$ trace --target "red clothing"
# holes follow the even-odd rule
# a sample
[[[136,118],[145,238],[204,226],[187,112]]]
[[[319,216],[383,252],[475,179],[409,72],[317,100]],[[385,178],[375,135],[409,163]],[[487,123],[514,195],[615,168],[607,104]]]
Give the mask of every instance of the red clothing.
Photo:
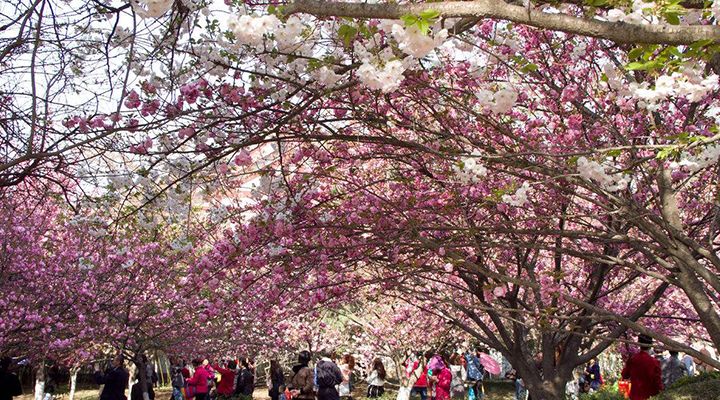
[[[630,357],[622,371],[622,377],[631,381],[630,400],[646,400],[650,397],[659,393],[662,389],[661,369],[659,361],[652,357],[646,351],[642,350]]]
[[[187,384],[190,386],[196,386],[196,393],[203,394],[208,393],[208,379],[214,378],[208,369],[203,366],[198,366],[195,370],[195,372],[192,377],[187,380]]]
[[[438,380],[436,384],[436,393],[435,400],[450,400],[450,391],[452,378],[452,374],[449,368],[445,367],[440,372],[437,377]]]
[[[231,396],[234,392],[234,387],[236,374],[232,370],[219,367],[219,364],[214,366],[215,371],[219,372],[221,376],[220,381],[217,386],[217,392],[218,394]]]
[[[181,373],[184,379],[186,380],[190,378],[190,372],[188,368],[186,367],[185,367],[181,369]]]
[[[427,376],[428,370],[425,366],[420,376],[417,380],[413,386],[414,387],[422,388],[426,388],[428,386],[427,381]]]

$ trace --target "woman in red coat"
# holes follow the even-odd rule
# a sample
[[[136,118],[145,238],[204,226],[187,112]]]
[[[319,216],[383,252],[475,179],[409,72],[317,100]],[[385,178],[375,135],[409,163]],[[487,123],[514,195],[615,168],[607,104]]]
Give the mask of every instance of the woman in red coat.
[[[192,377],[187,380],[187,385],[194,388],[194,396],[196,400],[206,400],[209,391],[208,384],[208,380],[214,377],[210,372],[205,366],[201,364],[200,360],[195,359],[192,362],[195,371]]]
[[[630,400],[646,400],[657,394],[663,389],[662,382],[660,362],[646,352],[652,347],[652,338],[645,335],[639,335],[638,340],[640,347],[640,351],[632,356],[628,360],[622,372],[622,377],[631,381],[630,394]]]
[[[435,400],[450,400],[450,394],[452,378],[452,372],[448,367],[447,358],[443,355],[436,355],[436,357],[440,357],[441,361],[439,362],[437,367],[433,370],[433,374],[430,378],[431,381],[435,383]]]

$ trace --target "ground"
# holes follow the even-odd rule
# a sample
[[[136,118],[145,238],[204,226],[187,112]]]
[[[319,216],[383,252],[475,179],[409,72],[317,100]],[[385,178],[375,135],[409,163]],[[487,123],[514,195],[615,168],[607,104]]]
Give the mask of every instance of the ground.
[[[484,400],[510,400],[514,398],[511,384],[506,382],[488,382],[486,385],[486,396]],[[98,397],[98,389],[86,389],[76,391],[75,400],[96,400]],[[169,400],[171,391],[170,387],[161,387],[155,389],[156,395],[156,400]],[[253,399],[260,400],[268,400],[267,390],[263,388],[258,388],[254,391]],[[394,400],[396,395],[395,391],[389,390],[382,400]],[[27,394],[17,397],[16,400],[33,400],[33,396],[31,392],[26,392]],[[55,400],[68,400],[68,394],[63,394],[55,396]],[[358,390],[354,398],[360,400],[364,399],[363,392]],[[412,398],[417,400],[420,398]]]

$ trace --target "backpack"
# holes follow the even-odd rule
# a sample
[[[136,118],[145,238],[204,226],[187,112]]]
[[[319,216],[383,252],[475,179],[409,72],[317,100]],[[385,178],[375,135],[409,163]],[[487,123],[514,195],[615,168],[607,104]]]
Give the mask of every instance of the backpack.
[[[333,387],[341,383],[343,381],[337,381],[334,371],[333,366],[337,368],[334,363],[326,361],[321,361],[316,364],[314,374],[314,383],[316,387],[325,388],[329,387]]]

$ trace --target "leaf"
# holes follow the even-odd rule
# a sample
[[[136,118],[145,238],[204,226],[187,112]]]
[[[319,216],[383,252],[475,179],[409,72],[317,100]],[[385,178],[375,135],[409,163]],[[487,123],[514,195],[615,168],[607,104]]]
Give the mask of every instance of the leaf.
[[[435,20],[436,19],[440,16],[440,12],[436,10],[432,9],[428,9],[428,10],[423,11],[418,15],[423,19],[429,21]]]
[[[642,70],[646,68],[646,63],[636,62],[630,62],[625,68],[628,70]]]
[[[640,58],[644,53],[645,51],[644,47],[640,46],[641,47],[636,47],[631,50],[628,54],[628,59],[632,60]]]
[[[538,70],[538,66],[536,64],[530,63],[521,68],[520,72],[526,73]]]
[[[666,13],[665,16],[666,21],[671,25],[679,25],[680,23],[679,15],[675,13]]]
[[[689,49],[692,50],[697,50],[701,48],[705,47],[713,43],[713,39],[704,39],[706,40],[701,40],[694,42],[693,43],[689,45]]]
[[[345,24],[341,26],[338,30],[338,36],[342,39],[346,46],[349,46],[357,34],[357,29],[350,25]]]
[[[414,25],[418,23],[418,18],[413,15],[407,14],[400,17],[406,27],[409,27]]]
[[[430,24],[429,22],[423,19],[424,20],[418,20],[417,25],[418,29],[421,33],[425,35],[429,32]]]
[[[617,157],[621,155],[622,153],[623,152],[619,149],[614,149],[606,152],[607,155],[611,157]]]
[[[671,156],[675,150],[674,147],[668,146],[659,151],[656,156],[657,159],[664,160]]]

